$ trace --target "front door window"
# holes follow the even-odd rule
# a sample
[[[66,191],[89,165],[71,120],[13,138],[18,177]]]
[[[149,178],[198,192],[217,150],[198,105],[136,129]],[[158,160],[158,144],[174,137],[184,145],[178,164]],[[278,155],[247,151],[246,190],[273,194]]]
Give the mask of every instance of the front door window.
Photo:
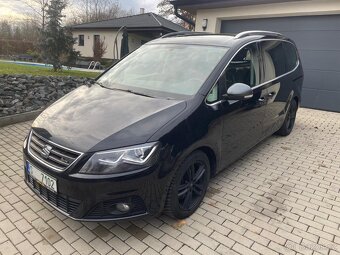
[[[214,103],[222,99],[222,95],[226,93],[229,87],[236,83],[243,83],[252,87],[259,85],[260,81],[260,68],[259,53],[256,42],[242,48],[235,56],[231,61],[225,71],[220,78],[215,86],[211,90],[206,99],[206,103],[210,104]]]
[[[240,50],[232,60],[228,66],[225,73],[226,82],[226,86],[229,87],[236,83],[243,83],[252,87],[259,85],[260,79],[260,71],[259,56],[257,48],[257,44],[254,43],[244,47]]]

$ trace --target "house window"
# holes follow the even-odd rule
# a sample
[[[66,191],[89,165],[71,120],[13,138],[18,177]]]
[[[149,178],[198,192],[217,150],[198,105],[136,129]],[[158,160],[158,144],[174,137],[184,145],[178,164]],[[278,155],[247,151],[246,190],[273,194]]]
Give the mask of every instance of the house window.
[[[84,35],[79,35],[78,38],[78,46],[84,46]]]

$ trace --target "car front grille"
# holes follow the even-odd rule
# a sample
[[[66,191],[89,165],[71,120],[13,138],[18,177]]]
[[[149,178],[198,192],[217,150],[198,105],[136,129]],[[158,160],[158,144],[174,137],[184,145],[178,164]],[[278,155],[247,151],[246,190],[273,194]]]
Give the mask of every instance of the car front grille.
[[[79,206],[80,205],[80,201],[71,198],[63,195],[61,194],[57,194],[49,190],[41,185],[31,177],[32,176],[27,175],[27,181],[36,194],[43,198],[48,202],[60,210],[68,214],[72,214]]]
[[[32,131],[30,135],[28,148],[29,150],[29,154],[41,163],[55,170],[59,171],[63,171],[67,169],[71,165],[81,156],[81,153],[63,147],[49,141],[36,134]]]

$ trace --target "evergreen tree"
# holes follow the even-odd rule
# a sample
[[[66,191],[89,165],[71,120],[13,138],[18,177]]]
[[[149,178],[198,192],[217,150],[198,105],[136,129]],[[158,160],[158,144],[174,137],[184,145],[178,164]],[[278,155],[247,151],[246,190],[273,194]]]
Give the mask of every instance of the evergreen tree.
[[[41,44],[43,52],[43,56],[47,61],[53,65],[53,70],[56,71],[61,70],[62,66],[61,59],[65,55],[73,57],[78,54],[72,49],[75,42],[70,32],[61,25],[63,17],[62,12],[66,6],[66,2],[63,0],[51,0],[46,12],[47,16],[47,21],[44,32],[42,30],[42,42]]]

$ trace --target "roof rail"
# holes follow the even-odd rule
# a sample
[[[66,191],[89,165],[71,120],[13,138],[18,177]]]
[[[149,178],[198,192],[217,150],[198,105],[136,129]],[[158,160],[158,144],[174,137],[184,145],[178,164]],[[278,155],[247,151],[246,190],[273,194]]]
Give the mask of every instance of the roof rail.
[[[234,37],[237,39],[239,39],[247,36],[256,35],[269,35],[279,37],[283,37],[283,35],[281,33],[268,31],[255,30],[253,31],[246,31],[239,33]]]
[[[200,32],[185,31],[181,31],[179,32],[175,32],[169,33],[161,37],[161,38],[165,38],[181,36],[191,36],[208,35],[212,34],[214,33]]]

